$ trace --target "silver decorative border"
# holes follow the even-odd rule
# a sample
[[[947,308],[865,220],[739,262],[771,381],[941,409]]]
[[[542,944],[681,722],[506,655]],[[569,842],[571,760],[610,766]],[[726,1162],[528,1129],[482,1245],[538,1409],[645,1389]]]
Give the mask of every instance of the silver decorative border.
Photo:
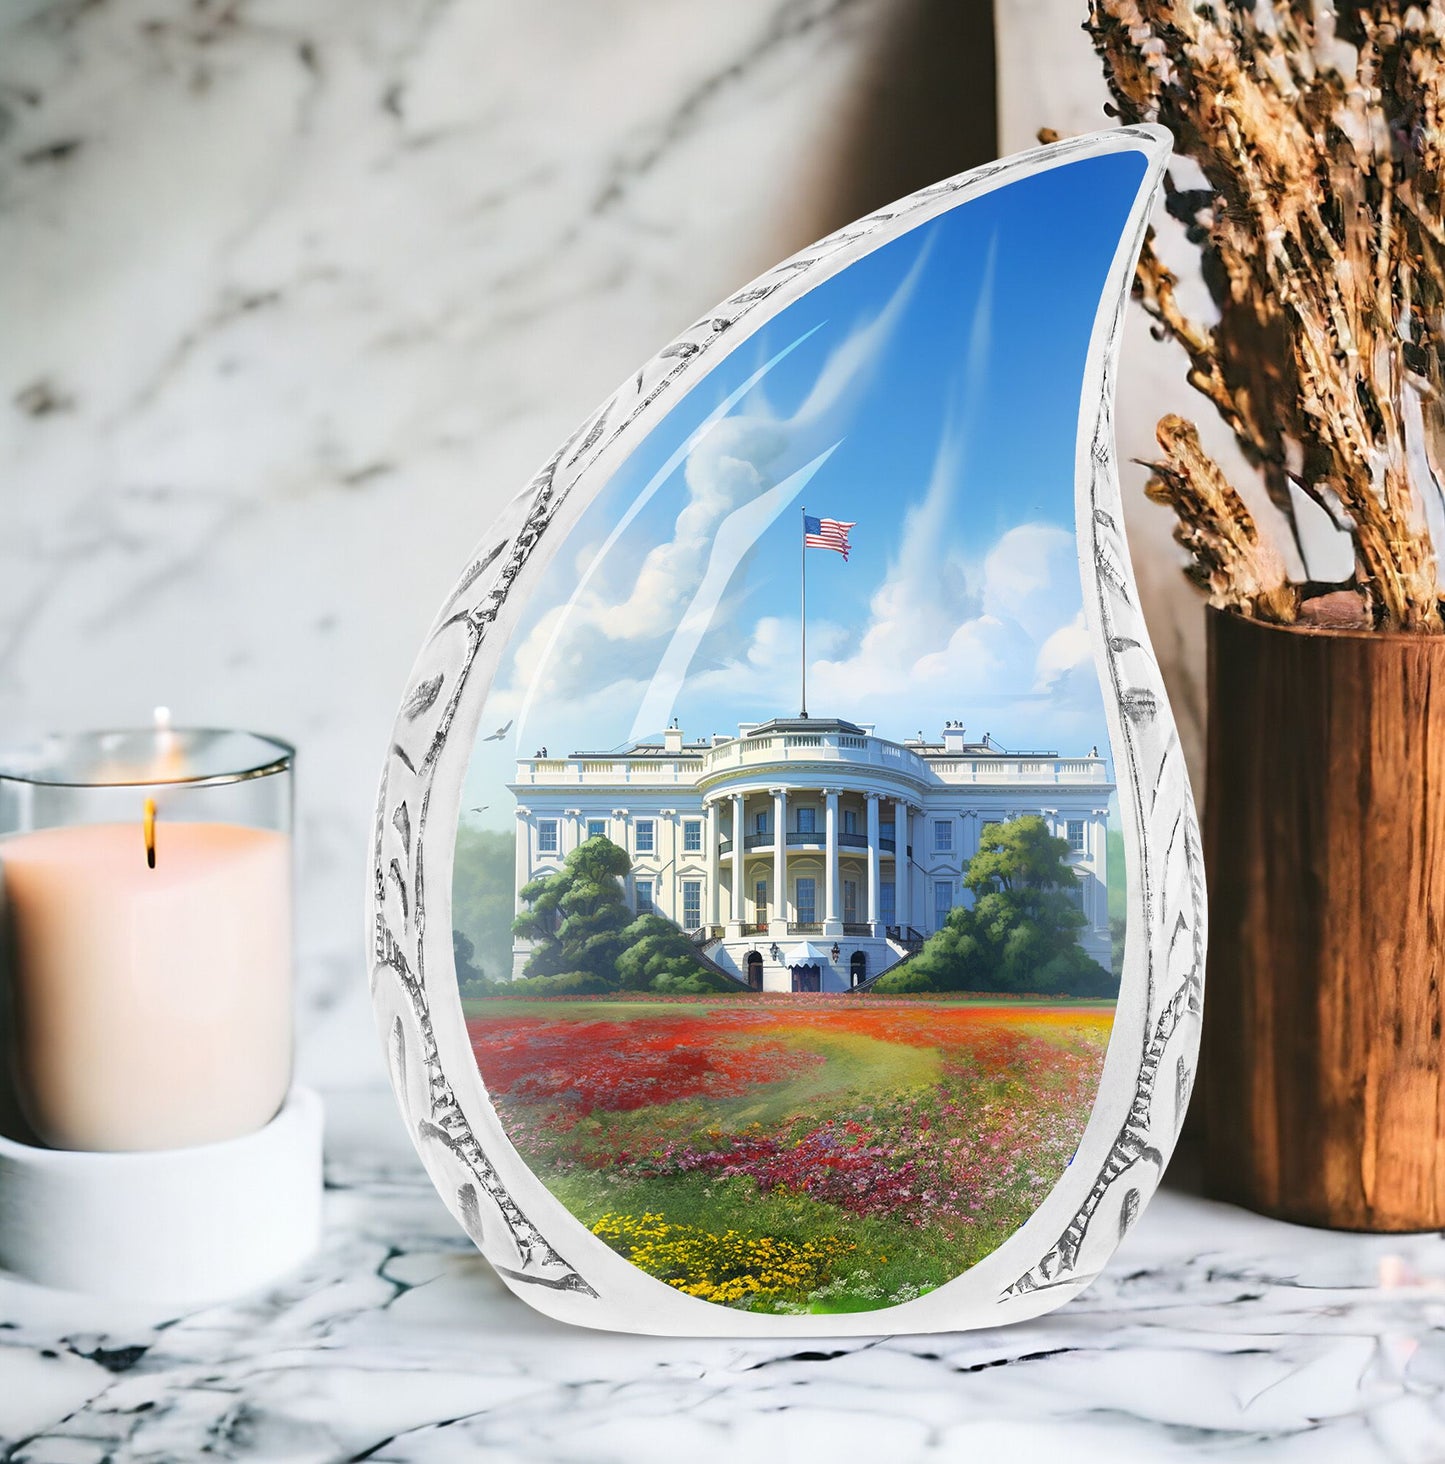
[[[429,633],[396,721],[378,796],[367,912],[372,996],[398,1102],[419,1155],[453,1214],[509,1285],[539,1310],[584,1325],[656,1333],[734,1335],[851,1335],[992,1325],[1049,1311],[1090,1282],[1153,1191],[1182,1120],[1197,1057],[1205,933],[1204,892],[1197,824],[1177,735],[1139,608],[1123,532],[1113,439],[1114,377],[1132,270],[1171,141],[1162,128],[1136,127],[1055,143],[938,183],[811,246],[739,291],[659,353],[579,428],[513,503],[468,566]],[[804,292],[881,245],[971,198],[1072,160],[1141,151],[1149,163],[1104,292],[1086,366],[1076,465],[1076,518],[1085,603],[1103,684],[1124,813],[1129,877],[1129,921],[1121,995],[1098,1097],[1074,1163],[1028,1222],[1000,1248],[954,1281],[914,1301],[872,1312],[823,1317],[757,1316],[687,1297],[639,1271],[586,1231],[551,1195],[514,1151],[493,1111],[467,1044],[451,951],[450,883],[461,788],[487,689],[527,586],[607,477],[686,388]],[[1173,1083],[1158,1081],[1172,1059]]]

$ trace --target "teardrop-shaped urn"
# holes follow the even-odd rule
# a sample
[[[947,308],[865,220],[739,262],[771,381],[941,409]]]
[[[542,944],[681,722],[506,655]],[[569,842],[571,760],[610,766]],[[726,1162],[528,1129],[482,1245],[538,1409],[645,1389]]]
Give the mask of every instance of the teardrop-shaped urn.
[[[1052,1310],[1097,1275],[1157,1184],[1184,1113],[1198,1045],[1205,937],[1200,849],[1187,779],[1124,543],[1110,413],[1129,280],[1169,141],[1159,128],[1130,128],[1042,148],[930,187],[823,240],[736,293],[638,371],[572,435],[481,544],[429,633],[398,716],[381,783],[368,911],[375,1011],[405,1123],[444,1201],[514,1292],[548,1315],[595,1327],[672,1334],[831,1334],[986,1327]]]

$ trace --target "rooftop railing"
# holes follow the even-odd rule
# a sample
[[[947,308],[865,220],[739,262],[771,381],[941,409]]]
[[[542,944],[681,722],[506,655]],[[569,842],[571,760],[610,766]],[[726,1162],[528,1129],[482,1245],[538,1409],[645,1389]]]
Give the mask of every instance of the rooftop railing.
[[[516,783],[537,786],[692,786],[705,776],[762,765],[835,763],[845,767],[878,768],[926,784],[940,781],[947,785],[996,784],[1106,784],[1108,771],[1102,759],[1053,757],[1032,754],[1020,756],[923,755],[881,738],[836,732],[812,733],[774,733],[730,739],[695,753],[600,757],[536,758],[518,760]]]

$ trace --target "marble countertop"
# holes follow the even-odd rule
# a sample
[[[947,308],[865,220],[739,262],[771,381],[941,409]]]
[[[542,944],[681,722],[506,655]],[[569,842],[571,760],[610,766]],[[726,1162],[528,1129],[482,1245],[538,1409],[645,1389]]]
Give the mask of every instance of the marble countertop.
[[[301,1273],[247,1300],[176,1318],[0,1282],[0,1459],[45,1464],[207,1459],[281,1461],[581,1461],[592,1463],[785,1457],[797,1461],[955,1459],[1160,1461],[1215,1455],[1235,1460],[1418,1464],[1445,1459],[1445,1241],[1440,1236],[1370,1237],[1320,1233],[1264,1220],[1188,1193],[1188,1153],[1099,1281],[1081,1300],[1038,1322],[987,1332],[871,1339],[749,1342],[639,1338],[572,1330],[534,1313],[506,1291],[448,1216],[409,1148],[389,1093],[372,1088],[329,1093],[327,1228],[322,1250]]]

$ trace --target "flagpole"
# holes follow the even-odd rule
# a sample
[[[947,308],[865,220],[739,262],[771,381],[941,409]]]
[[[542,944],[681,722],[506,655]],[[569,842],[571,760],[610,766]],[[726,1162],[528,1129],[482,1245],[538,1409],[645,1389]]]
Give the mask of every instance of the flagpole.
[[[800,542],[800,592],[801,596],[800,619],[800,678],[801,696],[800,719],[808,719],[806,697],[806,507],[802,511]]]

